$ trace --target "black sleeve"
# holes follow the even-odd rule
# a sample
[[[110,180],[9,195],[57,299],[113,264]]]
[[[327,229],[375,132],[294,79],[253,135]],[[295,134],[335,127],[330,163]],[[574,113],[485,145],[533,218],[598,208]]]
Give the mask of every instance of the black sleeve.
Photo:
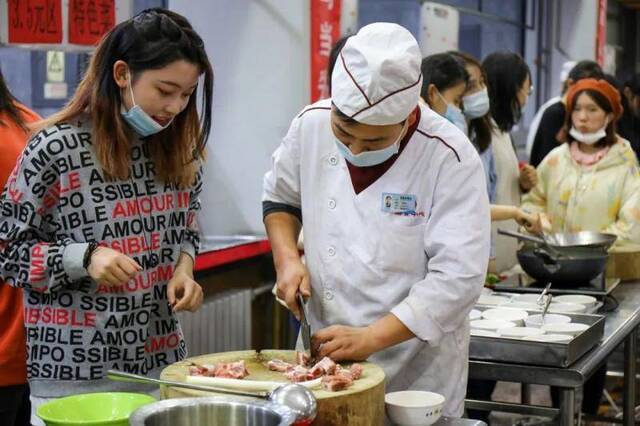
[[[301,209],[287,204],[270,201],[262,201],[263,216],[263,220],[271,213],[281,212],[285,212],[294,215],[302,224],[302,216]]]
[[[537,167],[549,152],[558,146],[560,143],[556,138],[557,134],[564,124],[565,111],[564,106],[561,102],[556,103],[551,106],[544,112],[534,139],[530,160],[530,164]]]

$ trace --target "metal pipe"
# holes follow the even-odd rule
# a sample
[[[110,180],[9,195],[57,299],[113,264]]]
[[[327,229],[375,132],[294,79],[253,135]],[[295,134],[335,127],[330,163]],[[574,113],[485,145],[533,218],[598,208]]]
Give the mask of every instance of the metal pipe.
[[[572,388],[560,388],[560,409],[559,426],[574,426],[575,420],[575,390]]]
[[[505,402],[487,401],[465,399],[465,408],[470,409],[468,408],[485,411],[496,411],[513,413],[525,415],[534,415],[552,418],[556,417],[560,413],[560,409],[536,405],[525,405]]]
[[[626,337],[624,345],[624,374],[623,409],[623,425],[635,425],[635,393],[636,383],[633,379],[636,375],[636,348],[635,333],[632,332]]]

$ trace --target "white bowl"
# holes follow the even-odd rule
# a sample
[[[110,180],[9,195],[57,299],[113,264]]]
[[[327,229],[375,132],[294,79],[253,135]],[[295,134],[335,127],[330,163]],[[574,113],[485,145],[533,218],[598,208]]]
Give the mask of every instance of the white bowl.
[[[516,309],[535,310],[541,311],[543,307],[540,306],[533,302],[512,301],[512,302],[504,304],[499,306],[501,308],[512,308]]]
[[[523,324],[528,315],[527,311],[520,309],[510,308],[506,307],[503,307],[488,309],[482,312],[483,319],[492,320],[500,320],[509,321],[514,323],[519,326]]]
[[[480,329],[472,329],[470,330],[470,334],[471,336],[490,337],[501,337],[499,336],[501,335],[496,332],[488,330]]]
[[[494,294],[489,295],[481,294],[476,304],[482,305],[486,305],[495,306],[507,303],[511,300],[509,297],[498,296]]]
[[[562,295],[554,297],[553,301],[561,303],[574,303],[584,305],[588,309],[594,307],[598,301],[595,297],[590,296],[586,295]]]
[[[571,318],[567,316],[558,314],[547,313],[544,318],[544,324],[568,323],[571,322]],[[526,327],[540,327],[543,325],[542,316],[540,313],[535,315],[530,315],[525,321]]]
[[[541,335],[545,333],[545,331],[539,328],[525,327],[510,327],[512,328],[499,329],[497,330],[501,337],[520,338],[535,336]]]
[[[482,315],[480,311],[475,309],[472,309],[469,314],[469,318],[471,321],[481,319]]]
[[[525,337],[524,340],[535,341],[539,342],[562,343],[566,343],[570,342],[573,338],[573,336],[564,334],[543,334],[540,335]]]
[[[514,295],[513,301],[516,302],[530,302],[535,304],[539,306],[537,302],[540,297],[540,294],[519,294],[515,296]],[[548,297],[546,294],[545,296],[542,300],[544,303]]]
[[[549,312],[564,313],[584,313],[587,309],[585,305],[574,303],[558,303],[552,302],[549,306]]]
[[[513,322],[502,320],[493,320],[484,319],[480,320],[471,321],[470,325],[472,329],[478,329],[491,331],[495,331],[502,328],[508,328],[517,326]]]
[[[575,336],[581,333],[589,328],[589,325],[580,323],[560,323],[556,324],[546,324],[541,328],[550,334],[564,334],[568,335]]]
[[[434,424],[441,416],[443,407],[445,400],[444,396],[434,392],[418,391],[400,391],[385,394],[385,400],[386,412],[390,420],[394,423],[401,426],[424,426]]]

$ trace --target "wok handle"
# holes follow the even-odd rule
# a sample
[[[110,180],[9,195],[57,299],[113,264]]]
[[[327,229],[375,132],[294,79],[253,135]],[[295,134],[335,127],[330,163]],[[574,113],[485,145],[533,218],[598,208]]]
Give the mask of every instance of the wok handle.
[[[546,242],[543,239],[528,235],[515,232],[502,229],[498,229],[497,232],[502,235],[508,236],[519,239],[519,240],[523,240],[547,246]]]

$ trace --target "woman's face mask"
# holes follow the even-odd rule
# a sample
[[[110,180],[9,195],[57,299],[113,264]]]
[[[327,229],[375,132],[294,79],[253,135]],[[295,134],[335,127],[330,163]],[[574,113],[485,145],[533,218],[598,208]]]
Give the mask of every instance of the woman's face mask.
[[[595,144],[603,138],[606,137],[606,129],[608,125],[608,119],[606,119],[603,127],[598,130],[594,132],[586,133],[581,132],[572,126],[569,132],[570,134],[575,140],[588,145],[592,145]]]
[[[130,73],[127,70],[128,78],[128,85],[133,105],[131,109],[125,112],[123,104],[121,115],[125,120],[140,137],[146,137],[157,133],[163,130],[169,126],[173,120],[173,118],[164,125],[161,125],[145,112],[140,106],[136,104],[132,88],[132,82]]]
[[[464,115],[469,119],[473,119],[485,116],[489,112],[490,108],[490,102],[487,88],[485,87],[482,89],[472,94],[464,96],[462,100],[463,100]]]

